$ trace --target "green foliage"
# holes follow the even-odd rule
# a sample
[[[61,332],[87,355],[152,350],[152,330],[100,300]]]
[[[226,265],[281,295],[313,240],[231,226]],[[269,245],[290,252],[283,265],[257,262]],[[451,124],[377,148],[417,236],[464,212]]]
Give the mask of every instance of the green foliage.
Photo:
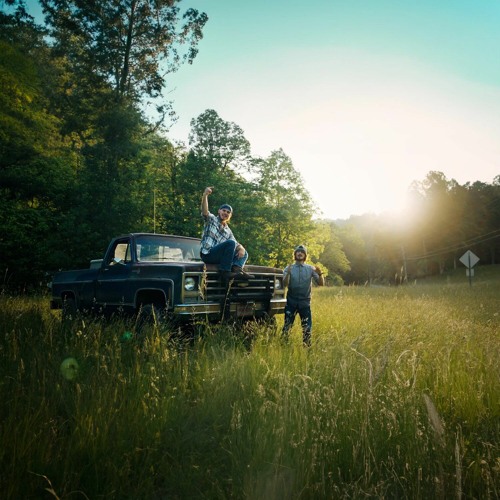
[[[500,486],[498,465],[500,380],[498,367],[500,319],[498,315],[499,267],[482,267],[472,292],[463,274],[402,287],[351,287],[314,289],[313,301],[314,329],[312,348],[303,349],[299,324],[292,330],[290,343],[284,344],[269,326],[249,324],[236,328],[225,325],[198,325],[194,339],[185,341],[168,331],[149,329],[141,341],[123,333],[134,332],[134,323],[78,320],[74,325],[64,325],[48,307],[47,300],[0,297],[0,423],[0,486],[4,499],[43,497],[49,488],[59,499],[79,493],[87,497],[142,498],[361,498],[435,498],[461,495],[470,498],[494,498]],[[70,356],[80,365],[73,380],[66,379],[59,367]]]
[[[326,237],[312,221],[313,206],[299,173],[294,169],[291,159],[281,150],[272,152],[268,159],[249,159],[249,144],[240,128],[233,123],[222,120],[214,110],[208,110],[192,121],[192,131],[190,135],[191,150],[184,163],[180,163],[175,175],[175,195],[176,205],[170,213],[165,213],[164,218],[167,226],[181,229],[183,234],[196,235],[201,233],[200,203],[201,194],[207,185],[214,189],[209,201],[213,213],[221,203],[230,203],[234,209],[231,225],[237,238],[249,251],[250,262],[284,267],[288,263],[293,248],[300,242],[309,244],[311,255],[318,257]]]
[[[443,274],[460,266],[458,260],[465,251],[471,250],[478,255],[482,264],[497,264],[500,258],[500,186],[494,181],[492,185],[478,182],[461,186],[454,180],[448,181],[442,172],[430,172],[423,182],[414,182],[410,191],[410,202],[408,208],[399,214],[390,214],[354,216],[347,221],[340,221],[339,228],[351,228],[362,238],[355,244],[345,235],[341,236],[344,251],[351,265],[351,270],[343,276],[348,283],[376,282],[397,282],[437,274]]]
[[[44,1],[43,6],[51,32],[50,45],[43,41],[42,32],[23,14],[22,6],[16,15],[0,15],[2,30],[0,65],[0,82],[5,90],[0,97],[0,139],[2,202],[0,221],[2,233],[7,236],[1,238],[3,284],[17,287],[40,282],[44,273],[61,267],[85,266],[103,250],[111,237],[121,233],[140,230],[153,230],[153,195],[156,190],[154,172],[159,167],[155,147],[166,142],[157,135],[154,141],[149,139],[160,123],[153,127],[144,118],[139,102],[143,96],[159,97],[164,78],[159,73],[159,63],[168,59],[172,72],[183,61],[192,62],[206,16],[190,8],[179,21],[179,8],[170,2],[156,2],[154,6],[133,2],[129,4],[102,3],[98,5]],[[161,122],[169,112],[166,105],[159,108]],[[182,45],[188,49],[183,53],[177,52]],[[168,161],[167,169],[174,168]]]
[[[334,223],[327,223],[325,222],[320,225],[320,223],[315,223],[318,228],[322,226],[326,234],[325,243],[324,248],[319,257],[320,262],[329,270],[329,277],[328,281],[333,284],[342,284],[343,280],[340,276],[345,276],[351,269],[350,263],[347,259],[346,255],[344,251],[343,242],[340,235],[341,233]]]
[[[60,121],[46,110],[49,101],[44,91],[44,83],[40,75],[46,71],[41,69],[47,57],[45,51],[35,47],[32,56],[5,40],[0,40],[0,82],[4,90],[0,98],[0,196],[2,209],[0,213],[0,251],[3,257],[1,267],[4,284],[16,283],[31,284],[43,282],[45,271],[57,268],[64,263],[64,259],[58,262],[54,259],[61,256],[57,249],[62,242],[48,237],[64,222],[60,212],[68,209],[75,188],[74,159],[67,151],[59,130]],[[28,26],[27,31],[31,33],[32,29]]]
[[[154,2],[141,2],[134,0],[129,2],[101,1],[97,3],[68,0],[40,0],[54,43],[55,50],[65,55],[77,71],[83,73],[87,71],[95,77],[101,78],[111,86],[117,101],[126,96],[134,101],[146,96],[155,98],[162,95],[165,84],[165,68],[169,72],[175,71],[183,61],[191,64],[197,53],[197,45],[202,36],[202,29],[207,20],[207,15],[190,8],[181,16],[177,3],[169,0],[158,0]]]
[[[31,160],[38,155],[46,156],[57,143],[57,121],[55,117],[44,112],[47,104],[42,91],[42,83],[39,76],[39,67],[34,59],[26,55],[8,42],[0,40],[0,83],[2,90],[0,97],[0,141],[3,146],[0,151],[0,159],[3,170]]]
[[[193,153],[197,158],[202,159],[207,163],[208,167],[223,174],[231,167],[236,171],[243,167],[248,169],[248,162],[250,158],[250,144],[244,136],[243,131],[238,125],[232,122],[228,122],[219,117],[216,111],[208,109],[195,119],[191,120],[191,131],[189,137],[189,143]]]
[[[299,244],[305,244],[309,246],[310,256],[319,256],[322,240],[315,233],[315,226],[312,222],[313,204],[309,194],[305,188],[300,173],[294,168],[292,160],[280,149],[272,152],[268,158],[254,160],[254,166],[257,175],[256,184],[256,200],[260,200],[250,214],[250,222],[251,226],[260,228],[260,232],[256,233],[259,254],[269,256],[269,261],[279,267],[285,267],[290,261],[293,252],[293,248]],[[313,247],[314,243],[318,245],[317,249]]]
[[[224,120],[211,108],[192,119],[189,150],[171,143],[164,133],[165,120],[174,120],[172,108],[163,97],[168,72],[194,60],[207,16],[189,7],[182,16],[178,1],[163,0],[155,2],[79,2],[72,0],[41,0],[47,26],[37,26],[24,10],[24,1],[4,1],[0,13],[0,242],[2,285],[25,289],[43,281],[46,271],[87,266],[89,259],[100,257],[112,236],[131,231],[154,231],[197,236],[201,235],[200,196],[206,185],[215,187],[209,203],[213,211],[225,201],[235,208],[231,224],[236,236],[250,252],[250,263],[284,266],[289,263],[296,244],[308,245],[310,261],[328,271],[330,283],[396,283],[455,269],[459,256],[469,248],[485,263],[496,264],[500,258],[500,175],[491,185],[480,182],[462,185],[438,172],[430,172],[423,181],[412,184],[413,209],[397,218],[383,214],[352,217],[349,221],[316,221],[315,207],[299,173],[283,150],[273,150],[267,158],[252,158],[250,144],[238,124]]]

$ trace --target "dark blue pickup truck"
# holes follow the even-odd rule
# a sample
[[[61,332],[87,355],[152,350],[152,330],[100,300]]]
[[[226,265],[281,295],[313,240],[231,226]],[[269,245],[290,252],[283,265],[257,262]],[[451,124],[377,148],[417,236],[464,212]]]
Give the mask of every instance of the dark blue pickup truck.
[[[284,312],[285,300],[282,269],[251,265],[244,267],[253,277],[246,281],[223,282],[220,278],[217,266],[204,264],[199,257],[200,240],[196,238],[159,234],[133,233],[120,236],[112,240],[103,259],[91,261],[89,269],[59,272],[53,275],[51,309],[62,309],[63,317],[70,318],[79,312],[109,315],[117,312],[138,315],[148,314],[179,319],[185,321],[202,318],[212,321],[219,321],[224,318],[271,318]]]

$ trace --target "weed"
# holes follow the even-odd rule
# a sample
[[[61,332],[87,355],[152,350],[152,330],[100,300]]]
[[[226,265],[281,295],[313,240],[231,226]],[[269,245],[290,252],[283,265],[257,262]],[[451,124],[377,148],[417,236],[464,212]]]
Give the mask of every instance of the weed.
[[[499,498],[500,373],[498,368],[500,319],[498,280],[481,279],[471,287],[463,279],[386,288],[355,287],[314,289],[313,305],[313,346],[303,350],[299,326],[292,328],[289,344],[280,342],[281,317],[275,325],[197,325],[196,335],[188,340],[152,325],[136,338],[133,323],[78,320],[70,325],[63,323],[43,299],[0,297],[0,465],[0,489],[4,498],[67,497],[77,494],[84,498],[302,498]],[[74,369],[69,377],[60,365],[69,359]]]

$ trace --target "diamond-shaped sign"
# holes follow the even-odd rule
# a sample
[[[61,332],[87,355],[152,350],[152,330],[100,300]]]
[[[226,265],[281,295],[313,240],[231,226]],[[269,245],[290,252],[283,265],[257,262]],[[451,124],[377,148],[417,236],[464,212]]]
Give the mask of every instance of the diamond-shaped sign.
[[[459,260],[469,269],[470,269],[475,266],[480,259],[471,251],[469,250],[465,252]]]

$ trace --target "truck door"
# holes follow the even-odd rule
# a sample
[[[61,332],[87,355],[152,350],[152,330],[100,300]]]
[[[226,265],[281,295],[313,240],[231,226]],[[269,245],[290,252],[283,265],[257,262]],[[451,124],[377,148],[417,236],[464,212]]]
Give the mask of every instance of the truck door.
[[[110,248],[102,264],[96,283],[96,300],[99,305],[103,305],[108,309],[117,309],[121,307],[133,305],[133,300],[131,288],[129,281],[132,268],[132,260],[130,238],[116,240],[112,248]]]

